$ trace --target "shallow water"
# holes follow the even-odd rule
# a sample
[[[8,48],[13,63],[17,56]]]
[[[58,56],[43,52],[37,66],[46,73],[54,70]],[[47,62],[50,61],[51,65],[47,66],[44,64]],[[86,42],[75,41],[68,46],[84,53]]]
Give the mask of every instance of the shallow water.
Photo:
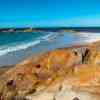
[[[79,34],[75,33],[68,32],[63,33],[51,32],[33,32],[29,33],[25,32],[21,33],[20,32],[16,32],[14,33],[0,33],[0,55],[3,55],[9,53],[7,52],[11,52],[23,49],[27,49],[29,47],[34,46],[42,42],[49,42],[49,41],[51,42],[56,41],[57,44],[57,42],[61,45],[62,43],[62,45],[66,44],[66,46],[69,45],[67,46],[71,45],[80,44],[80,45],[86,43],[93,42],[100,39],[100,33],[77,33]]]
[[[14,64],[17,63],[22,60],[33,54],[40,53],[38,52],[46,51],[57,48],[70,47],[74,45],[81,45],[89,43],[95,42],[99,40],[100,40],[100,33],[88,33],[90,32],[86,33],[82,32],[78,33],[64,32],[36,32],[28,33],[24,32],[26,33],[0,33],[0,65]]]

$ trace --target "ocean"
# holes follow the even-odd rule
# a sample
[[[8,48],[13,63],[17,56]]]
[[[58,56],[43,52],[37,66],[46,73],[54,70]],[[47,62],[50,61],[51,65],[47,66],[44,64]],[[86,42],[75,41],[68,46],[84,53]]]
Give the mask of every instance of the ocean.
[[[15,64],[20,61],[24,59],[33,54],[39,53],[40,52],[57,48],[70,47],[74,45],[81,45],[98,41],[99,39],[100,41],[100,33],[81,32],[28,32],[30,33],[26,32],[22,32],[8,33],[4,32],[6,33],[0,33],[0,65]]]
[[[41,38],[48,35],[48,33],[44,32],[46,33],[40,32],[31,32],[33,33],[28,32],[30,33],[26,32],[21,33],[23,32],[16,32],[14,33],[0,33],[0,55],[5,55],[7,53],[15,51],[22,49],[25,49],[31,46],[33,46],[39,43],[40,43],[40,39],[43,39]]]

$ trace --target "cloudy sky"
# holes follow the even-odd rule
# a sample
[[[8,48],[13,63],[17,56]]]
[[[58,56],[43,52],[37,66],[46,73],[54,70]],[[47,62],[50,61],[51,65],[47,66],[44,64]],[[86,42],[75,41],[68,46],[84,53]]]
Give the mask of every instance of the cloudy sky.
[[[25,27],[29,26],[34,27],[39,27],[60,26],[96,26],[100,26],[100,0],[0,0],[0,27]]]

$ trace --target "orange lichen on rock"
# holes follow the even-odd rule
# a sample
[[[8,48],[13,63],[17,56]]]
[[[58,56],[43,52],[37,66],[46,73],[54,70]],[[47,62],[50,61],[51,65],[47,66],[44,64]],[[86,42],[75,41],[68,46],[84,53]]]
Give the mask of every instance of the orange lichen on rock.
[[[56,83],[65,81],[69,84],[66,84],[66,86],[68,85],[78,88],[83,87],[84,90],[86,86],[87,87],[92,87],[99,86],[100,84],[100,65],[92,61],[95,61],[90,59],[92,57],[96,59],[96,61],[100,58],[99,57],[97,53],[91,53],[95,51],[89,51],[91,52],[89,56],[88,60],[90,64],[80,64],[81,58],[82,60],[80,53],[71,49],[67,49],[66,48],[62,49],[59,49],[53,50],[49,52],[34,56],[33,56],[18,64],[13,68],[4,73],[0,78],[0,89],[1,97],[5,100],[11,100],[12,97],[20,96],[24,96],[34,90],[34,91],[38,89],[39,87],[44,86],[44,87],[54,86],[53,84],[58,84]],[[92,92],[96,92],[94,89],[92,89]],[[99,90],[97,92],[99,93],[100,93]],[[97,56],[93,56],[97,54]],[[87,90],[89,90],[88,88]]]
[[[97,85],[95,86],[100,85],[99,81],[100,79],[100,67],[98,65],[94,65],[88,64],[89,65],[85,64],[84,65],[80,65],[77,67],[76,65],[74,73],[75,79],[78,80],[76,81],[80,83],[76,85],[81,86],[79,85],[84,86]]]
[[[54,50],[50,52],[48,52],[39,56],[32,57],[28,59],[22,63],[17,64],[16,66],[8,71],[3,75],[1,76],[1,80],[3,80],[3,82],[4,83],[0,84],[1,90],[0,89],[1,94],[6,94],[2,97],[10,98],[6,96],[9,94],[5,92],[8,90],[9,92],[13,92],[11,91],[10,91],[7,85],[8,82],[12,80],[13,80],[13,81],[15,85],[14,89],[12,90],[17,91],[17,94],[15,95],[21,95],[27,93],[37,86],[38,85],[44,85],[48,83],[49,85],[50,81],[49,83],[50,79],[52,82],[52,79],[58,75],[60,75],[64,73],[65,72],[70,72],[70,69],[73,69],[73,65],[77,64],[80,59],[80,55],[79,57],[78,52],[76,55],[73,50],[67,49],[57,49],[59,50]],[[6,87],[6,89],[3,89],[3,87]],[[11,86],[12,88],[12,83]]]

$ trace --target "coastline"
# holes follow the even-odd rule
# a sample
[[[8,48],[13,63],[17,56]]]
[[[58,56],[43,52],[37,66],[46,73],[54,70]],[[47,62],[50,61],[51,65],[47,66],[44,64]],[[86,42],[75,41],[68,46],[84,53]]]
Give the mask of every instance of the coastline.
[[[15,67],[16,64],[19,63],[24,60],[29,58],[34,55],[38,55],[40,53],[48,51],[55,49],[56,48],[45,48],[45,49],[44,51],[44,47],[41,46],[43,45],[38,45],[37,47],[39,48],[29,48],[23,51],[24,50],[17,52],[18,51],[14,52],[13,52],[2,57],[4,57],[4,61],[7,63],[2,63],[2,65],[0,65],[0,75],[4,74],[6,71],[14,67]],[[82,50],[86,50],[83,48],[89,47],[90,46],[94,48],[95,46],[99,51],[100,49],[100,40],[98,41],[96,41],[96,42],[84,45],[80,45],[70,46],[68,47],[64,46],[61,48],[67,48],[79,50],[77,51],[82,54],[82,52],[85,52]],[[7,61],[9,62],[6,62]]]
[[[90,44],[88,43],[89,44],[84,43],[80,45],[81,44],[77,45],[77,41],[76,43],[67,43],[67,41],[62,38],[62,39],[59,40],[59,38],[57,41],[53,40],[55,41],[46,42],[42,42],[39,44],[32,47],[30,47],[26,49],[12,52],[9,52],[8,54],[0,56],[0,66],[13,65],[18,64],[16,63],[20,62],[28,57],[33,56],[31,55],[36,55],[36,54],[52,50],[58,48],[78,48],[82,47],[87,46]],[[100,44],[100,40],[99,42],[94,42],[94,44]],[[72,45],[73,44],[75,45]]]
[[[25,50],[18,51],[9,53],[8,54],[1,57],[0,58],[0,62],[2,62],[3,59],[5,63],[1,63],[0,67],[0,75],[6,71],[7,70],[13,67],[18,63],[24,60],[25,59],[26,59],[34,55],[36,55],[40,53],[41,53],[55,49],[56,49],[58,48],[53,48],[49,47],[51,48],[45,48],[45,49],[41,46],[43,45],[38,45],[37,48],[32,48],[32,47]],[[62,48],[66,48],[75,49],[79,49],[80,51],[80,53],[82,53],[81,49],[84,48],[85,48],[89,46],[98,47],[99,51],[100,49],[100,41],[97,41],[89,44],[83,45],[78,45],[66,47],[67,46],[59,47]]]
[[[72,37],[69,35],[68,36],[66,32],[65,34],[61,34],[56,37],[52,39],[47,38],[47,40],[46,41],[42,41],[38,44],[34,46],[29,47],[25,49],[20,50],[7,53],[8,54],[2,55],[0,57],[0,66],[4,66],[9,65],[7,66],[11,65],[14,65],[33,55],[37,55],[36,54],[52,50],[58,48],[80,48],[86,46],[88,46],[90,44],[95,44],[99,46],[100,48],[100,39],[98,40],[94,39],[96,40],[93,39],[94,37],[91,38],[94,40],[92,40],[90,39],[89,41],[87,36],[86,39],[88,40],[84,41],[84,36],[82,37],[83,36],[79,33],[76,33],[78,34]],[[78,38],[77,36],[79,36],[79,40]],[[70,39],[65,39],[68,38]],[[70,40],[71,39],[73,40]]]

